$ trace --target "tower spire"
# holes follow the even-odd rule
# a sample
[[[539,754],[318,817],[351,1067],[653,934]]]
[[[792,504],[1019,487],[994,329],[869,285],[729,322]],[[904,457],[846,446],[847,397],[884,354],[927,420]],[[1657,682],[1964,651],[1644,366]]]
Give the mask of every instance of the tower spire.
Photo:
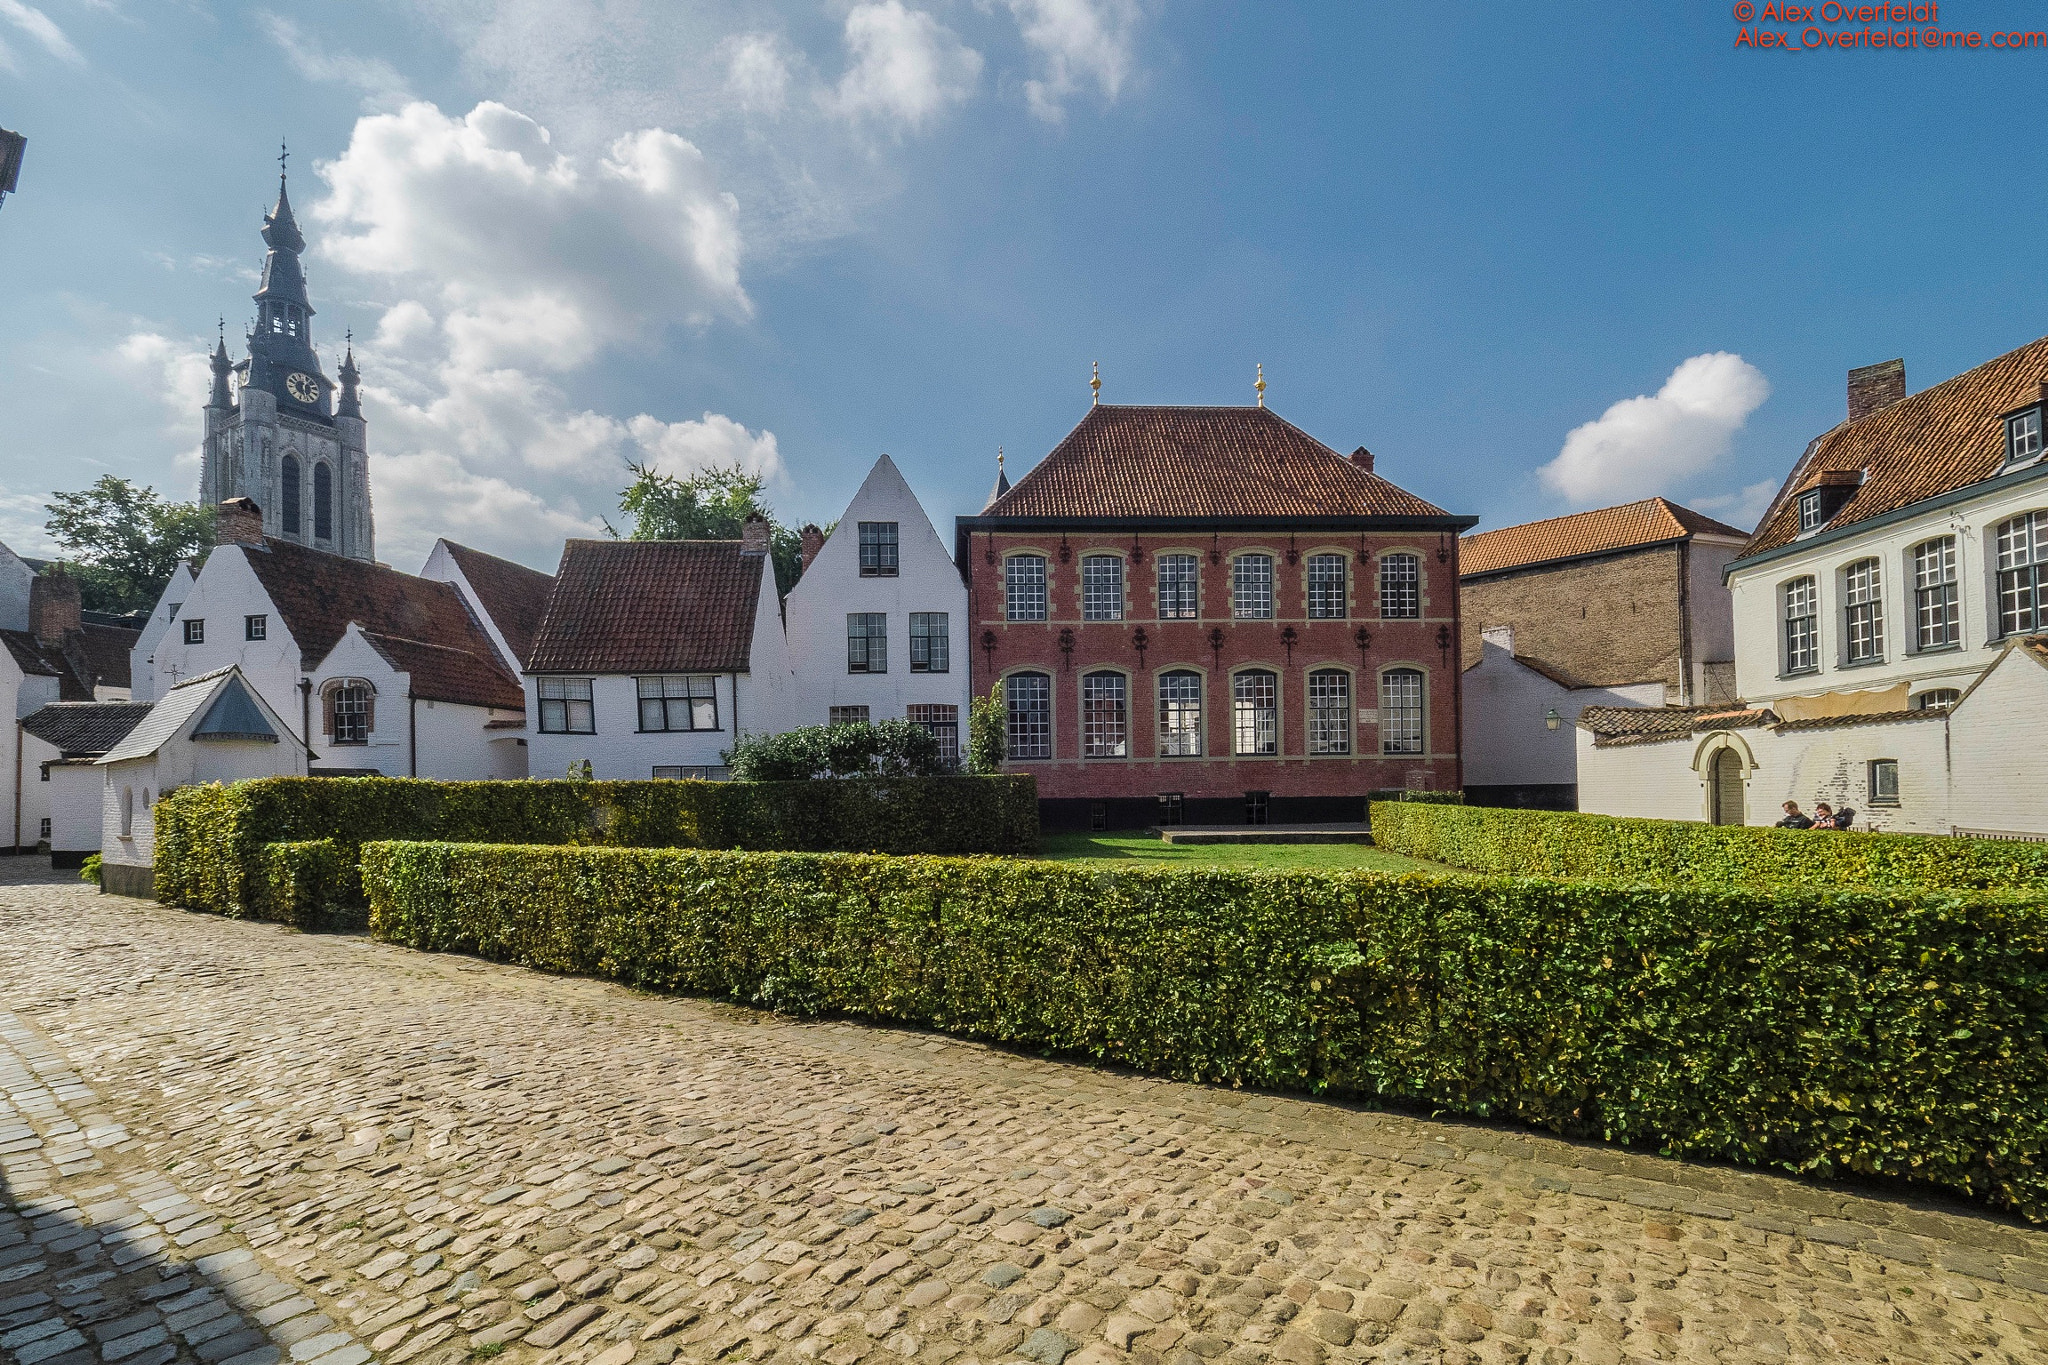
[[[232,368],[225,344],[224,315],[219,318],[219,334],[216,347],[209,360],[212,379],[209,407],[225,409],[233,405],[229,377]]]
[[[352,329],[345,332],[345,357],[338,371],[340,387],[337,399],[336,416],[361,418],[359,387],[359,373],[353,359],[352,344]]]

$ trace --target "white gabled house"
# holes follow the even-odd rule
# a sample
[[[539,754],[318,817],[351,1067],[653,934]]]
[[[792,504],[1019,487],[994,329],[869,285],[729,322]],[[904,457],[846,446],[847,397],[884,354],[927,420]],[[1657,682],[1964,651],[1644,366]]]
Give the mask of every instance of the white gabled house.
[[[151,703],[124,701],[58,701],[44,706],[19,722],[23,746],[22,791],[25,799],[32,794],[40,800],[22,803],[39,838],[47,843],[54,868],[81,867],[86,856],[99,850],[102,831],[101,776],[94,762],[121,742],[151,711]]]
[[[724,755],[741,733],[774,733],[789,727],[793,682],[765,520],[750,519],[741,541],[626,541],[568,540],[525,665],[529,773],[545,779],[587,769],[596,779],[723,778],[727,772]]]
[[[265,776],[308,774],[307,753],[284,716],[269,704],[238,666],[230,666],[215,672],[184,679],[169,689],[132,730],[94,764],[99,775],[103,890],[142,897],[153,894],[154,808],[164,793],[193,783],[230,782]]]
[[[155,649],[168,633],[197,581],[197,572],[189,560],[179,560],[131,649],[130,675],[132,680],[131,699],[140,703],[155,700]]]
[[[815,527],[805,527],[806,564],[785,605],[790,654],[796,680],[795,726],[854,720],[910,719],[931,729],[951,756],[957,759],[969,695],[968,601],[966,587],[946,545],[891,459],[885,454],[875,464],[832,532],[821,544]]]

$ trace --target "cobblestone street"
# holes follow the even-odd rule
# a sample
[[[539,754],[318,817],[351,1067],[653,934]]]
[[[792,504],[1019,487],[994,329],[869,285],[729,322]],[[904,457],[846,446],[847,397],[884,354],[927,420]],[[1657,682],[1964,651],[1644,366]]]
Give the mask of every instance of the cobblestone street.
[[[557,1360],[612,1365],[685,1362],[1220,1365],[1501,1361],[2048,1361],[2048,1235],[1952,1206],[1870,1198],[1782,1179],[1485,1129],[1101,1072],[907,1031],[791,1021],[730,1007],[171,910],[34,873],[27,858],[0,863],[0,1118],[0,1350],[20,1365],[245,1365]]]

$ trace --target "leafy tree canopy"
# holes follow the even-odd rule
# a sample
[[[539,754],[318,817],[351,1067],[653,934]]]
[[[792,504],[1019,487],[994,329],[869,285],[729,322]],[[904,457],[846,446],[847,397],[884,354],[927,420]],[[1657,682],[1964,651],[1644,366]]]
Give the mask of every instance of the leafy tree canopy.
[[[685,477],[662,473],[643,463],[627,464],[634,481],[620,494],[619,509],[632,523],[624,538],[634,540],[739,539],[748,516],[757,513],[769,520],[771,553],[779,593],[787,594],[801,574],[801,544],[798,532],[778,522],[763,498],[765,480],[758,474],[748,473],[738,464],[710,467]]]
[[[79,581],[84,609],[120,613],[150,610],[181,559],[199,559],[213,543],[215,510],[197,504],[165,501],[149,486],[138,487],[126,478],[105,474],[88,488],[72,492],[54,492],[45,529],[65,553],[65,561]]]

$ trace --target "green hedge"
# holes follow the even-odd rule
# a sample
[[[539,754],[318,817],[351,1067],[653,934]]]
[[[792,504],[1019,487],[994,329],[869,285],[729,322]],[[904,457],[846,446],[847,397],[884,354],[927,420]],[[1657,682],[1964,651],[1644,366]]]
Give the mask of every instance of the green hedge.
[[[2039,890],[2048,887],[2048,844],[1917,835],[1804,831],[1495,808],[1376,804],[1369,809],[1374,844],[1388,851],[1494,875],[1547,876],[1658,883],[1808,884],[1817,886],[1967,890]]]
[[[2048,1202],[2048,905],[2011,896],[1645,887],[1498,879],[1216,871],[1109,872],[1051,863],[386,843],[363,850],[374,932],[389,941],[808,1012],[845,1012],[1109,1060],[1180,1078],[1379,1095],[1539,1125],[1564,1134],[1657,1144],[1669,1152],[1830,1173],[1879,1173],[1957,1190],[2043,1220]]]
[[[178,788],[155,806],[157,896],[166,903],[215,912],[296,922],[300,895],[314,895],[331,909],[363,902],[356,871],[360,844],[380,839],[434,839],[512,843],[926,853],[1033,853],[1039,840],[1035,779],[1027,776],[952,777],[761,783],[672,781],[624,782],[548,781],[450,782],[395,778],[279,778]],[[332,840],[334,858],[294,869],[290,900],[274,902],[269,845]],[[298,884],[323,867],[335,882],[316,893]]]
[[[340,850],[332,839],[267,843],[262,851],[266,917],[302,928],[335,928],[352,920],[352,904],[336,900],[337,894],[349,884]]]

